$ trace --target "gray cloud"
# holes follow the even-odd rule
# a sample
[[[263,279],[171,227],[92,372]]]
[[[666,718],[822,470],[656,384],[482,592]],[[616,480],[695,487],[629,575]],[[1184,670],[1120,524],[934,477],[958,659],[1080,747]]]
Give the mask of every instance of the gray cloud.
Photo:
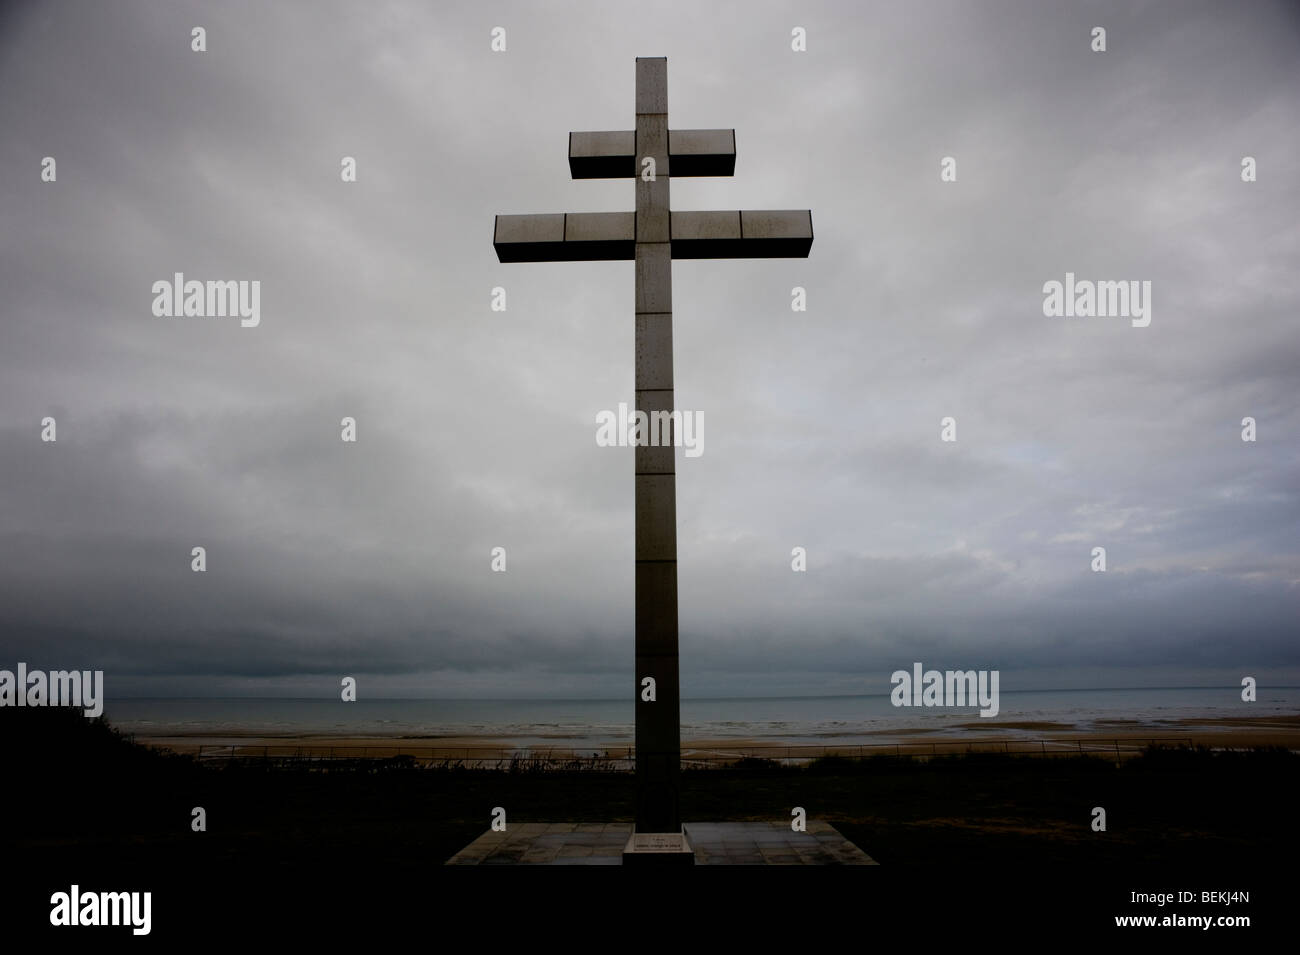
[[[674,208],[812,208],[817,238],[808,261],[679,262],[674,268],[677,402],[705,416],[705,455],[679,461],[678,502],[683,685],[688,693],[883,691],[888,672],[913,660],[1021,672],[1026,686],[1234,681],[1246,667],[1275,684],[1300,677],[1300,415],[1296,414],[1300,109],[1294,78],[1300,20],[1283,4],[676,4],[647,21],[627,5],[173,4],[12,4],[0,22],[0,207],[6,211],[0,258],[0,655],[42,666],[106,666],[126,689],[141,693],[331,692],[340,672],[367,673],[377,691],[416,695],[612,695],[632,679],[632,452],[595,447],[595,412],[632,399],[631,266],[624,262],[500,266],[489,243],[493,214],[630,209],[629,185],[568,179],[566,132],[632,126],[633,57],[667,54],[673,127],[736,126],[739,158],[734,179],[673,181]],[[173,274],[262,281],[262,324],[152,316],[150,285]],[[1041,285],[1072,270],[1081,278],[1151,280],[1153,323],[1043,317]],[[1091,26],[1108,27],[1108,53],[1088,51]],[[339,182],[341,156],[358,158],[359,183]],[[342,416],[358,418],[358,444],[338,441]],[[1259,182],[1239,182],[1241,156],[1258,158]],[[209,572],[190,573],[190,547],[208,548]],[[1092,546],[1108,547],[1108,573],[1088,570]],[[489,550],[508,550],[509,573],[489,573]],[[42,416],[58,418],[58,443],[38,440]],[[793,546],[809,549],[809,573],[789,571]],[[942,416],[958,419],[957,444],[938,441]],[[958,182],[938,182],[943,155],[957,157]],[[489,51],[492,26],[508,28],[508,53]],[[793,285],[808,288],[809,312],[789,311]],[[788,49],[793,25],[808,28],[808,53]],[[207,27],[209,52],[189,51],[193,25]],[[44,155],[58,159],[58,183],[38,181]],[[1238,439],[1244,415],[1259,420],[1258,443]],[[508,288],[508,312],[487,308],[495,285]]]

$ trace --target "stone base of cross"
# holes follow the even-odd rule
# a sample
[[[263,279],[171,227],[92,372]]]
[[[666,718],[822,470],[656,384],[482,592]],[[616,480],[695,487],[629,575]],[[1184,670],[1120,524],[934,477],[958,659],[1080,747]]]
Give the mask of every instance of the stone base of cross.
[[[813,237],[810,211],[670,211],[669,186],[671,177],[733,175],[736,155],[734,130],[669,130],[665,57],[636,59],[636,130],[572,133],[568,143],[572,178],[635,178],[635,212],[496,216],[493,244],[501,263],[606,260],[635,260],[635,405],[638,412],[673,411],[671,261],[677,258],[808,257]],[[680,819],[680,717],[674,444],[635,448],[635,703],[636,824],[624,861],[679,861],[691,854]]]

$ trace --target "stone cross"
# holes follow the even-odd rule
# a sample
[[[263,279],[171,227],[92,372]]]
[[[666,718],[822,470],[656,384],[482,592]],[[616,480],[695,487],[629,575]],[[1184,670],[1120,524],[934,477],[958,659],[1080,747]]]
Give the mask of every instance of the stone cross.
[[[665,57],[636,59],[636,130],[569,133],[569,166],[574,179],[635,178],[636,212],[496,216],[493,244],[501,263],[606,260],[635,260],[635,408],[646,413],[673,411],[671,259],[763,257],[808,257],[813,237],[810,211],[670,211],[669,183],[676,176],[732,176],[735,164],[735,130],[669,130]],[[635,448],[635,689],[636,834],[682,833],[679,804],[680,739],[675,471],[675,448],[671,445]],[[654,701],[645,700],[643,680],[654,678]]]

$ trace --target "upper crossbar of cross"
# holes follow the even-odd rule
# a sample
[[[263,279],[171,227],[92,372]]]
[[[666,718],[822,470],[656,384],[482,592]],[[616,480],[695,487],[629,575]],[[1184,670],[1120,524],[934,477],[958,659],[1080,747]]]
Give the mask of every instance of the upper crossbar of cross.
[[[637,178],[637,212],[497,215],[492,242],[501,263],[634,259],[636,242],[670,242],[672,259],[808,257],[814,235],[809,210],[727,211],[671,211],[667,209],[667,179],[674,178],[734,175],[736,155],[735,134],[733,129],[667,130],[666,68],[661,57],[638,59],[637,101],[638,130],[570,132],[569,137],[569,166],[573,179]],[[647,159],[653,160],[653,180],[647,180]]]

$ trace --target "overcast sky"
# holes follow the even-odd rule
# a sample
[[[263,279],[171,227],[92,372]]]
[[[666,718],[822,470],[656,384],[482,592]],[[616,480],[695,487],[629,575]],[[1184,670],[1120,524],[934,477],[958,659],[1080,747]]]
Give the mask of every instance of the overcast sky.
[[[672,182],[674,209],[812,209],[816,237],[809,259],[686,261],[674,265],[676,405],[704,415],[704,455],[676,455],[683,695],[886,692],[897,667],[1000,668],[1002,689],[1300,681],[1300,15],[1286,3],[1022,3],[293,3],[6,3],[0,21],[0,667],[104,668],[110,695],[337,694],[341,675],[357,675],[362,695],[619,697],[633,688],[633,451],[596,446],[596,413],[633,400],[632,263],[498,264],[491,243],[494,214],[631,210],[632,183],[569,179],[567,132],[634,127],[634,57],[667,55],[672,128],[736,128],[736,176]],[[261,320],[155,317],[151,285],[179,271],[189,278],[261,281]],[[1152,282],[1151,320],[1044,317],[1043,283],[1078,278]],[[340,441],[341,417],[357,418],[357,443]],[[357,158],[358,182],[341,182],[341,157]],[[1241,157],[1256,157],[1258,182],[1241,182]],[[941,157],[956,158],[957,182],[940,182]],[[492,287],[507,288],[507,312],[489,310]],[[791,287],[807,288],[808,311],[791,311]],[[1107,28],[1107,52],[1091,51],[1091,27]],[[191,51],[191,27],[206,27],[207,52]],[[807,573],[790,570],[794,546],[808,549]],[[207,572],[191,572],[193,546],[207,548]],[[942,417],[956,418],[957,442],[940,441]],[[494,546],[506,547],[507,573],[489,569]],[[1107,548],[1107,572],[1091,571],[1093,546]],[[1258,441],[1242,442],[1242,417],[1257,419]],[[43,417],[57,419],[57,442],[41,442]],[[490,50],[492,27],[506,28],[507,51]],[[807,29],[807,52],[791,51],[793,27]],[[44,156],[56,158],[57,181],[40,181]]]

